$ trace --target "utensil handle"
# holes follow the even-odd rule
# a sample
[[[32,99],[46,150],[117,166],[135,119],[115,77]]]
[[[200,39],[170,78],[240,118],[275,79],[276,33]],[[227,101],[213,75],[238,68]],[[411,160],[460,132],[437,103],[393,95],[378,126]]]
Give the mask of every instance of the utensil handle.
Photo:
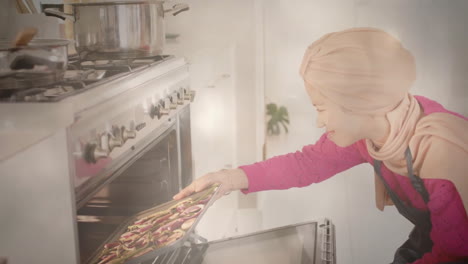
[[[31,27],[27,28],[26,28],[19,32],[16,37],[13,45],[16,47],[22,46],[26,46],[37,33],[38,32],[37,28]]]
[[[57,17],[64,20],[69,19],[73,21],[74,23],[75,19],[75,18],[73,14],[70,14],[59,11],[55,9],[49,8],[47,8],[43,10],[44,14],[45,14],[48,16],[52,16]]]
[[[190,9],[188,4],[177,4],[173,6],[172,9],[164,10],[164,13],[172,13],[173,16],[175,16],[182,12],[187,11]]]

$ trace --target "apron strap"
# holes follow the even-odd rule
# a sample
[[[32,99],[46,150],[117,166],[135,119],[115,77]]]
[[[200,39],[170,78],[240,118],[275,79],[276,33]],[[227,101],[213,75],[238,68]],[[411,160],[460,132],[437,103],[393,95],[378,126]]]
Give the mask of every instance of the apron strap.
[[[394,193],[383,177],[381,173],[381,167],[382,161],[374,159],[374,168],[375,172],[379,177],[384,185],[387,191],[387,193],[390,197],[399,212],[408,219],[414,224],[416,225],[416,223],[410,216],[412,215],[409,209],[402,201],[397,195],[398,194]]]
[[[405,152],[405,156],[407,165],[408,176],[414,189],[419,193],[426,204],[429,202],[429,195],[427,191],[421,178],[414,174],[411,150],[408,147]],[[395,195],[381,174],[381,167],[382,161],[376,160],[374,158],[374,169],[376,173],[380,178],[385,186],[387,191],[395,204],[396,193]]]
[[[426,204],[429,202],[429,195],[427,191],[421,178],[418,176],[414,174],[413,169],[412,155],[409,147],[408,147],[405,152],[406,161],[407,165],[408,175],[412,184],[413,188],[421,195],[423,199]]]

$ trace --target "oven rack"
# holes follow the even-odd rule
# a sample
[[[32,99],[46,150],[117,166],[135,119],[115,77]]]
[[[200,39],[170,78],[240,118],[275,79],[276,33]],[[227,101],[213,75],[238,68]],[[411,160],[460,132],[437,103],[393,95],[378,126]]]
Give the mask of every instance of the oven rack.
[[[206,251],[208,247],[207,240],[197,234],[192,232],[189,236],[187,240],[182,246],[164,254],[160,255],[156,257],[152,260],[148,260],[144,262],[140,262],[137,264],[196,264],[201,263],[203,256]]]

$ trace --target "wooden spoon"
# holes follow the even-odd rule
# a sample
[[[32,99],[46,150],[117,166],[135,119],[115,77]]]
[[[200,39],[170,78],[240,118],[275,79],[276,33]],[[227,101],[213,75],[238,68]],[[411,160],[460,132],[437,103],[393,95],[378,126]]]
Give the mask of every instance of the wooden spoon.
[[[14,47],[25,46],[32,40],[37,33],[38,32],[37,28],[31,27],[24,29],[17,34],[13,44]]]

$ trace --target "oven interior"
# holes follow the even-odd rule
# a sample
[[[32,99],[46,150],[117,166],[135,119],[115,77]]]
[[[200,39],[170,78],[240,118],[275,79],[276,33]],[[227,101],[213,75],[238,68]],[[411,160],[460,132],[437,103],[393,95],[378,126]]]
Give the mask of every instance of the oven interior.
[[[152,142],[149,149],[122,172],[111,181],[100,187],[99,191],[77,210],[77,223],[81,263],[86,263],[107,239],[115,232],[119,225],[131,216],[155,206],[171,200],[173,195],[179,191],[179,169],[177,133],[176,124],[165,133]]]

